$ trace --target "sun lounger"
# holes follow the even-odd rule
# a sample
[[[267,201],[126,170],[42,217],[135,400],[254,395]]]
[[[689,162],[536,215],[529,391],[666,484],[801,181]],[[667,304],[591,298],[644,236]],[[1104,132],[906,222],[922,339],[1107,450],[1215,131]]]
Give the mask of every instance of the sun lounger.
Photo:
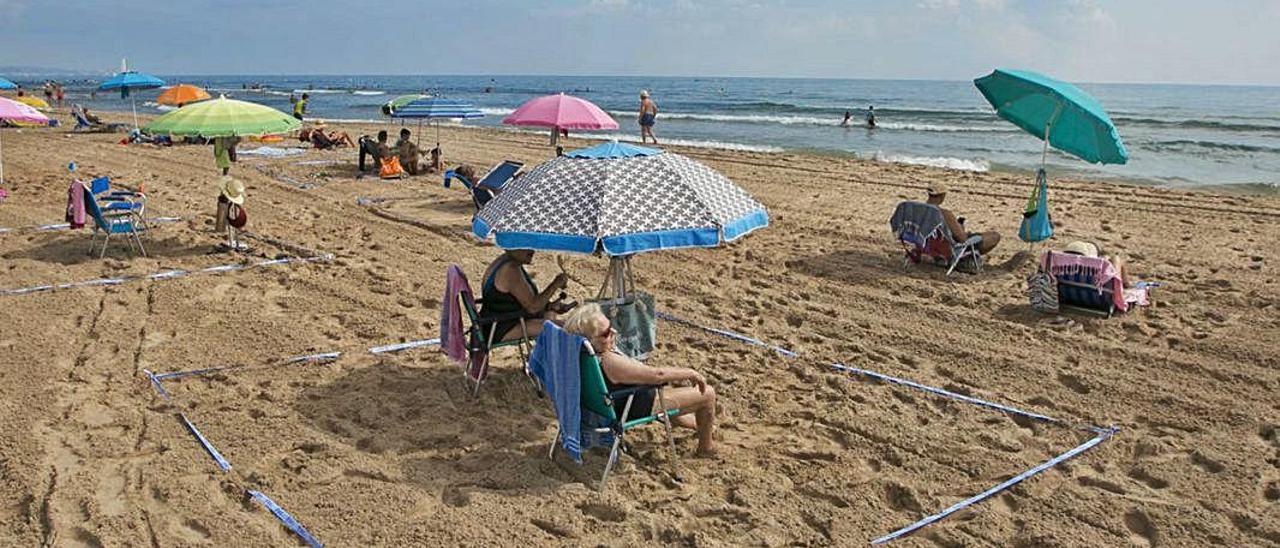
[[[77,124],[71,129],[75,132],[108,132],[112,133],[120,131],[127,128],[127,124],[109,123],[92,123],[86,118],[81,110],[73,108],[71,112]]]
[[[538,347],[563,345],[562,337],[572,339],[566,347],[579,350],[575,352],[552,352],[550,359],[542,359],[548,355],[535,347],[536,358],[530,364],[531,373],[541,379],[553,401],[560,401],[573,395],[557,391],[578,389],[579,413],[562,412],[563,403],[557,406],[558,427],[548,449],[548,458],[554,460],[558,446],[564,445],[575,459],[580,458],[580,449],[592,445],[580,439],[595,435],[611,437],[610,451],[597,489],[603,491],[611,469],[616,463],[624,446],[626,434],[632,429],[656,422],[664,424],[671,453],[672,474],[678,478],[677,464],[678,460],[672,430],[671,419],[680,413],[678,409],[668,409],[663,399],[660,385],[634,386],[614,391],[608,390],[599,358],[585,338],[565,332],[550,322],[546,322],[537,343]],[[651,389],[656,391],[657,408],[665,410],[657,413],[646,412],[637,417],[631,413],[631,406],[638,392]],[[616,401],[624,401],[622,416],[630,419],[623,422],[613,407]],[[578,385],[563,381],[575,375]],[[557,378],[563,386],[556,386]],[[599,421],[592,425],[592,419]]]
[[[899,204],[890,220],[890,224],[895,236],[903,247],[905,254],[904,265],[921,262],[922,258],[928,257],[936,262],[948,265],[947,275],[951,274],[961,263],[967,261],[976,272],[980,272],[983,264],[979,248],[981,237],[975,234],[963,242],[956,242],[952,233],[946,223],[940,208],[934,205],[921,202],[907,201]]]
[[[1042,257],[1042,267],[1057,280],[1059,307],[1110,317],[1117,312],[1126,312],[1132,304],[1145,304],[1147,300],[1147,287],[1126,289],[1119,273],[1111,262],[1102,257],[1091,257],[1050,251],[1046,251]]]
[[[105,210],[100,207],[95,197],[88,187],[84,191],[85,206],[89,214],[94,219],[94,225],[89,252],[92,254],[97,242],[99,231],[104,235],[98,258],[103,258],[112,234],[126,234],[125,238],[133,249],[135,246],[142,256],[146,256],[146,252],[141,239],[140,235],[146,228],[139,213],[134,210]]]
[[[457,178],[472,194],[472,198],[477,210],[481,209],[491,199],[506,185],[525,164],[511,160],[507,160],[493,168],[477,182],[472,182],[462,175],[453,170],[446,171],[444,175],[444,186],[448,188],[452,179]]]

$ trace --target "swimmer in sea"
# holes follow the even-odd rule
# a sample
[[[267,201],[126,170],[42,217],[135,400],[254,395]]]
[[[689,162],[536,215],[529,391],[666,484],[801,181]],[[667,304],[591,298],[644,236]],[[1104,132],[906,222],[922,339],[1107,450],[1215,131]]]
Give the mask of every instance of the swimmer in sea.
[[[877,123],[875,114],[874,110],[874,106],[869,106],[867,115],[866,120],[867,125],[869,129],[873,129],[877,127]]]
[[[839,124],[843,127],[847,127],[850,123],[852,116],[851,111],[847,110],[845,111],[843,121]]]

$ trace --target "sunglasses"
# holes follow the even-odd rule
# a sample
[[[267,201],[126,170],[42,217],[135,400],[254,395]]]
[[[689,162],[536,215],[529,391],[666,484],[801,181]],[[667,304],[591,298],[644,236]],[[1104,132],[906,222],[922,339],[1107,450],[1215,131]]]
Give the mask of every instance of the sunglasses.
[[[617,331],[614,328],[610,327],[604,331],[596,335],[597,338],[604,339],[616,335]]]

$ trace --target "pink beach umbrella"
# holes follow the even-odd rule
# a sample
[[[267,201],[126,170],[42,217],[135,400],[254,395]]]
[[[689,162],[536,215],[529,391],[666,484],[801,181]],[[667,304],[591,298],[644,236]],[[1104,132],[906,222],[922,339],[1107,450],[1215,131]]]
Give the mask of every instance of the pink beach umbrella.
[[[0,98],[0,120],[20,123],[41,124],[47,124],[49,121],[48,117],[38,111],[34,108],[28,105],[4,98]],[[2,141],[0,141],[0,183],[3,183],[3,150]]]
[[[528,100],[503,120],[504,124],[520,126],[550,127],[552,134],[552,144],[555,144],[560,130],[587,130],[618,129],[618,124],[611,116],[594,104],[584,99],[561,93]]]

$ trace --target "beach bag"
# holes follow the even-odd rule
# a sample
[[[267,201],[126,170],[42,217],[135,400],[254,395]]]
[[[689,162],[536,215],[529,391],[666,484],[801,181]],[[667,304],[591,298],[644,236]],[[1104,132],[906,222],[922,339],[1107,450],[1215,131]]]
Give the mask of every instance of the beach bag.
[[[1053,228],[1049,213],[1047,198],[1047,177],[1044,170],[1040,169],[1037,173],[1037,180],[1035,188],[1028,201],[1018,233],[1021,240],[1030,243],[1043,241],[1053,236]]]
[[[630,357],[639,360],[645,360],[654,347],[656,339],[656,323],[654,299],[652,295],[641,292],[635,292],[625,299],[610,299],[597,302],[617,333],[615,343],[617,350]]]
[[[247,224],[247,214],[245,209],[243,206],[232,203],[230,203],[227,212],[227,222],[232,228],[241,229]]]
[[[403,178],[405,172],[401,166],[398,156],[393,155],[382,159],[379,174],[380,178],[385,179]]]
[[[1052,274],[1048,262],[1051,255],[1047,254],[1045,261],[1038,266],[1037,270],[1027,277],[1027,294],[1031,307],[1038,312],[1047,313],[1057,313],[1059,309],[1059,299],[1057,279]]]

